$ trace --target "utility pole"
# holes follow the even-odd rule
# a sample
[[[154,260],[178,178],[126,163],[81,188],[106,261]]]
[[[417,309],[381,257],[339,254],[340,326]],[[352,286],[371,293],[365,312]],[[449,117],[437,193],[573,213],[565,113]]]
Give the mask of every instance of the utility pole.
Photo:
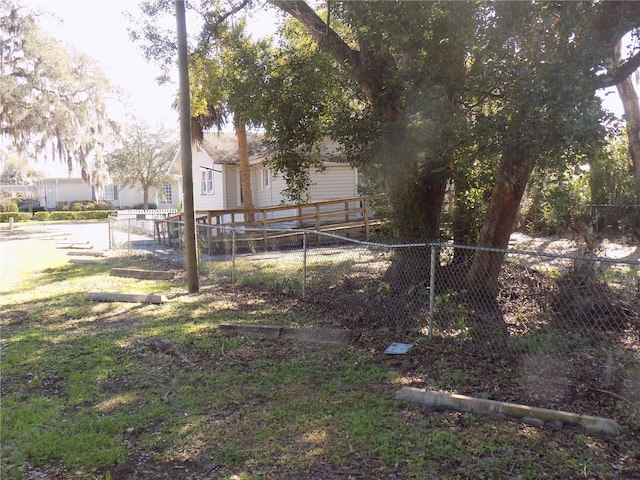
[[[180,133],[180,142],[183,194],[184,221],[185,233],[184,241],[185,247],[185,259],[188,288],[189,293],[197,293],[199,289],[199,279],[197,255],[196,233],[193,188],[193,176],[192,167],[190,98],[187,49],[185,6],[185,0],[175,0],[175,4],[177,28],[177,36],[179,79]]]

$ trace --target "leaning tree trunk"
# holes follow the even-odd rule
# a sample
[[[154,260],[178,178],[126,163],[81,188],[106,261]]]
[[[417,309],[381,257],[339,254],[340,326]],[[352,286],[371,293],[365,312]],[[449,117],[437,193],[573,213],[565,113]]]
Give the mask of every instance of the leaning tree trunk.
[[[493,191],[478,242],[478,246],[502,249],[506,249],[517,218],[517,213],[529,179],[532,168],[521,154],[520,156],[509,156],[501,165]],[[467,284],[469,291],[485,294],[490,298],[496,296],[498,289],[498,278],[505,253],[492,251],[478,250],[474,256],[472,264],[467,276]]]
[[[629,144],[629,153],[632,161],[635,184],[636,201],[640,205],[640,104],[637,92],[635,90],[631,76],[625,79],[616,86],[618,92],[622,102],[626,119],[626,127]]]

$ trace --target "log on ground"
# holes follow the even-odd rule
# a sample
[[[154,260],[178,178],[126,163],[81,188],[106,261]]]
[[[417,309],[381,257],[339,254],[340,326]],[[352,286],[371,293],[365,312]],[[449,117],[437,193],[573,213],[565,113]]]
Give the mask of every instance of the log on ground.
[[[130,294],[116,293],[92,292],[86,296],[86,300],[90,301],[109,302],[147,303],[158,304],[167,302],[168,300],[164,295],[156,294]]]
[[[318,327],[310,328],[289,328],[276,326],[264,325],[228,324],[222,324],[217,327],[221,332],[262,336],[268,338],[279,338],[306,342],[332,344],[337,345],[347,345],[352,338],[353,332],[347,329],[325,328]]]
[[[82,256],[99,257],[103,257],[105,256],[104,252],[98,251],[84,250],[80,250],[78,251],[70,251],[66,254],[69,256]]]
[[[164,280],[169,280],[174,278],[175,272],[167,271],[143,270],[139,269],[113,268],[110,273],[111,276],[117,276],[121,277],[141,279]]]
[[[65,243],[56,245],[57,250],[58,249],[78,249],[89,250],[94,248],[93,245],[87,242],[88,243]]]
[[[478,414],[487,414],[513,418],[528,424],[540,427],[545,426],[568,426],[581,428],[588,433],[610,435],[619,435],[621,426],[614,420],[605,418],[547,409],[471,397],[461,395],[430,391],[409,387],[402,387],[395,397],[396,400],[402,400],[430,407],[447,409]]]
[[[106,259],[91,258],[70,258],[67,262],[74,264],[106,264]]]

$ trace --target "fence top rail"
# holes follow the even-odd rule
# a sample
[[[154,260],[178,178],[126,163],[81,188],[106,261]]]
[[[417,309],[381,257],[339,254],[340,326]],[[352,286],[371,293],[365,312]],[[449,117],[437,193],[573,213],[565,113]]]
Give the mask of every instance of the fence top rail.
[[[589,204],[586,206],[591,207],[601,207],[618,208],[622,208],[631,207],[636,208],[640,207],[640,204]]]
[[[626,259],[616,259],[605,257],[570,254],[561,254],[529,250],[513,249],[505,249],[468,245],[459,245],[452,242],[431,242],[390,244],[366,241],[340,235],[328,232],[311,229],[283,227],[282,228],[274,227],[260,228],[223,225],[197,224],[197,228],[206,228],[222,230],[228,233],[235,231],[239,233],[272,231],[279,233],[287,232],[299,234],[307,234],[320,235],[359,245],[375,248],[400,249],[405,248],[454,248],[479,251],[484,251],[514,255],[541,257],[552,259],[559,259],[580,260],[613,264],[626,264],[634,266],[640,266],[640,260]],[[155,222],[172,222],[165,219],[156,219]],[[173,222],[184,226],[184,222],[173,221]]]
[[[336,205],[342,205],[348,203],[371,200],[383,198],[383,195],[376,195],[372,196],[362,196],[350,197],[300,204],[292,204],[266,207],[262,207],[250,209],[236,209],[214,210],[199,210],[196,214],[205,214],[214,216],[218,216],[232,214],[250,214],[266,212],[272,212],[305,208],[312,208],[317,206]]]

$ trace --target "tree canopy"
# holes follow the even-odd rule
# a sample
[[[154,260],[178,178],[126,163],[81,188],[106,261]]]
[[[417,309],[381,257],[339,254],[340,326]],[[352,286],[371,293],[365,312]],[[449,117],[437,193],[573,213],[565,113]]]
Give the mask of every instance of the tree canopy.
[[[275,152],[272,161],[296,190],[304,189],[306,172],[313,165],[314,147],[327,136],[341,144],[346,159],[379,183],[389,197],[396,240],[438,240],[441,230],[442,208],[448,186],[453,185],[457,220],[456,241],[505,249],[533,170],[558,170],[583,163],[597,152],[605,137],[604,114],[595,90],[621,82],[640,65],[640,52],[635,50],[623,61],[615,61],[615,46],[628,31],[637,34],[640,23],[640,2],[327,2],[327,9],[317,11],[306,1],[269,1],[297,23],[286,22],[281,41],[264,76],[264,130]],[[196,6],[205,27],[199,41],[217,42],[219,28],[237,12],[261,2],[221,1]],[[467,283],[494,290],[502,257],[487,250],[474,255]],[[398,270],[408,267],[398,260]],[[162,2],[146,2],[160,8]]]
[[[85,55],[67,47],[42,32],[37,23],[35,14],[9,0],[0,0],[0,42],[2,47],[0,62],[0,135],[21,154],[36,159],[42,155],[48,155],[68,164],[70,170],[77,163],[84,180],[98,185],[103,178],[104,166],[102,157],[104,145],[113,127],[107,116],[105,99],[114,89],[96,63]]]
[[[162,127],[153,129],[143,122],[138,122],[124,129],[119,140],[120,146],[106,155],[106,162],[111,178],[125,186],[137,187],[143,192],[143,208],[147,210],[149,203],[149,193],[152,188],[156,188],[162,193],[161,184],[166,180],[168,169],[178,149],[178,142],[171,139],[174,133]]]
[[[29,167],[28,163],[22,158],[14,154],[7,154],[2,162],[2,170],[0,173],[0,184],[9,185],[30,185],[42,178],[43,174]]]

